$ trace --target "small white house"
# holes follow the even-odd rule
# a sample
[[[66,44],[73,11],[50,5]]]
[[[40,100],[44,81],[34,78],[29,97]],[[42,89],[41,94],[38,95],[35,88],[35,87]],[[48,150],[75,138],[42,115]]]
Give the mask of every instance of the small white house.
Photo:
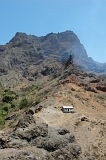
[[[74,113],[75,112],[73,106],[62,106],[62,111],[65,113]]]

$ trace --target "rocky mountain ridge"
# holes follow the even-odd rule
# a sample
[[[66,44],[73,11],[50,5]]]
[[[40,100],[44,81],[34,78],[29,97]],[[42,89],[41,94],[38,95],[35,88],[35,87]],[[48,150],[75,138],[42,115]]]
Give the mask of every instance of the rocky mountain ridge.
[[[9,76],[11,80],[11,76],[10,76],[12,71],[15,71],[22,75],[22,77],[26,77],[27,79],[34,80],[39,76],[43,76],[42,75],[45,71],[43,70],[48,70],[48,73],[45,74],[50,74],[57,71],[61,65],[62,64],[68,59],[70,55],[72,55],[74,64],[83,69],[87,71],[105,75],[106,73],[106,63],[102,64],[94,61],[90,58],[88,56],[86,51],[84,47],[80,42],[80,41],[76,35],[71,31],[68,31],[60,33],[56,34],[52,33],[48,34],[45,36],[39,37],[22,33],[17,32],[15,36],[5,45],[1,45],[0,48],[0,71],[1,81],[5,79],[4,75],[8,75]]]

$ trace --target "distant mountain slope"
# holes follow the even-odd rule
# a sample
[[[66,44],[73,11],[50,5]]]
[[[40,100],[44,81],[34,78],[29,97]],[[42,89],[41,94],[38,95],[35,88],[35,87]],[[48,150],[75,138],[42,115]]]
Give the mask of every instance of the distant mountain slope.
[[[70,55],[72,55],[74,63],[81,68],[88,71],[92,72],[106,75],[106,63],[102,64],[94,61],[93,59],[88,57],[87,53],[84,47],[80,42],[80,41],[76,35],[71,31],[65,31],[67,32],[57,33],[59,34],[50,33],[45,36],[39,37],[22,33],[17,32],[15,36],[5,45],[0,45],[0,76],[2,76],[6,75],[12,71],[17,71],[25,77],[30,77],[36,79],[37,76],[41,76],[43,74],[45,75],[53,73],[57,71],[61,65],[62,64],[68,59]]]

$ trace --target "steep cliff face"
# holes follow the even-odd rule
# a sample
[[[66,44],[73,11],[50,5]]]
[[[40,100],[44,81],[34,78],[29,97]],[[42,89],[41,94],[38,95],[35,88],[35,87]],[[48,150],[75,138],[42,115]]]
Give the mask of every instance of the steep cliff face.
[[[28,75],[32,73],[36,76],[38,72],[41,73],[43,68],[47,67],[48,66],[50,68],[54,68],[54,66],[58,66],[55,68],[58,69],[60,65],[64,63],[68,59],[70,55],[72,55],[74,64],[75,64],[81,68],[91,72],[93,72],[101,74],[106,74],[106,64],[101,64],[96,62],[92,59],[88,57],[87,53],[84,47],[80,42],[80,41],[76,35],[71,31],[65,31],[67,32],[57,33],[59,34],[50,33],[45,36],[39,37],[31,35],[28,35],[24,33],[16,33],[16,34],[10,41],[10,42],[5,45],[1,45],[0,48],[0,75],[6,75],[12,70],[16,70],[18,71],[24,76]]]

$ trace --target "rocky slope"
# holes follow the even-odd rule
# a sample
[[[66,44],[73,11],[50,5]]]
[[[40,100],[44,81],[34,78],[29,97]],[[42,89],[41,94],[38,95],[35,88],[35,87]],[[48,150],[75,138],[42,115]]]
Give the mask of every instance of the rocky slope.
[[[80,68],[84,67],[88,70],[89,66],[92,68],[92,64],[87,66],[86,62],[91,61],[88,57],[84,48],[80,43],[77,37],[73,32],[68,31],[56,34],[51,33],[43,37],[29,36],[23,33],[17,33],[11,41],[4,46],[0,46],[0,83],[1,81],[0,90],[0,126],[2,130],[0,130],[0,160],[74,160],[106,160],[106,81],[106,77],[96,75],[92,73],[87,73]],[[61,105],[74,105],[75,113],[64,114],[61,110]],[[99,63],[94,62],[96,66]],[[81,61],[81,56],[83,57]]]
[[[22,159],[41,160],[46,159],[44,160],[52,159],[50,160],[67,159],[79,159],[80,153],[81,153],[81,149],[77,143],[75,139],[75,136],[67,130],[63,128],[53,127],[47,125],[49,124],[47,124],[40,119],[37,118],[36,115],[34,116],[30,113],[28,113],[24,115],[24,118],[20,119],[20,120],[17,125],[14,129],[14,131],[8,135],[2,132],[2,134],[0,138],[0,147],[2,152],[0,152],[1,156],[0,157],[2,160],[11,159]],[[5,156],[3,152],[5,152],[6,150],[7,147],[7,154]]]
[[[57,71],[60,67],[61,63],[63,63],[68,59],[70,55],[72,55],[74,63],[81,68],[91,72],[94,72],[100,74],[106,74],[106,64],[101,64],[94,61],[90,58],[87,55],[86,51],[84,47],[80,42],[77,36],[71,31],[68,31],[56,34],[51,33],[45,36],[39,37],[31,35],[28,35],[24,33],[16,33],[16,35],[5,45],[1,45],[0,48],[0,76],[1,82],[4,81],[2,82],[9,81],[12,85],[14,81],[15,85],[20,79],[24,77],[31,81],[33,81],[42,76],[57,73]]]
[[[23,91],[25,90],[24,95],[28,98],[33,98],[33,104],[26,108],[26,102],[23,107],[18,109],[13,112],[9,112],[5,119],[5,123],[4,127],[0,133],[0,156],[1,160],[5,160],[9,159],[14,160],[24,160],[28,159],[33,160],[50,160],[48,159],[55,160],[106,160],[106,153],[105,155],[106,148],[106,78],[89,74],[77,68],[72,62],[70,57],[63,67],[59,70],[61,73],[58,77],[45,79],[43,83],[43,87],[40,87],[36,92],[36,88],[31,88],[27,86]],[[73,105],[76,113],[70,114],[72,113],[66,114],[61,111],[61,105]],[[35,97],[38,95],[42,96],[42,101],[39,103],[35,103]],[[38,109],[41,107],[43,109]],[[71,61],[71,65],[69,62]]]

